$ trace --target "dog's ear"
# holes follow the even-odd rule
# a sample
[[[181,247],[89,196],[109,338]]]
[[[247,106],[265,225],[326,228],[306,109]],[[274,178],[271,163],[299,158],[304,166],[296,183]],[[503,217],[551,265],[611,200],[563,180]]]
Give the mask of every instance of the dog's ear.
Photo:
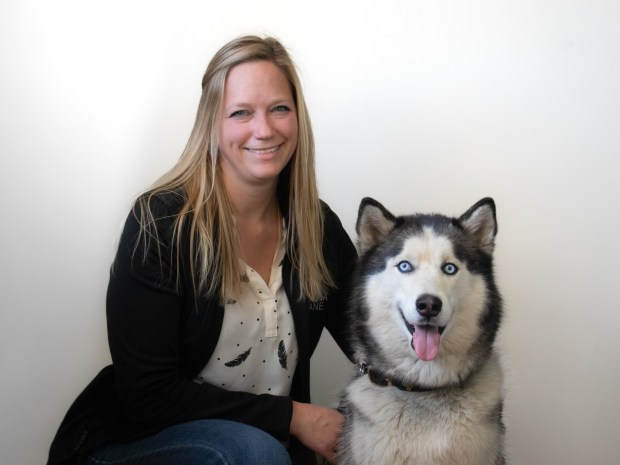
[[[396,218],[376,200],[366,197],[361,202],[358,213],[358,218],[356,224],[356,230],[358,237],[358,251],[360,255],[365,253],[374,246],[386,235],[392,230],[396,222]]]
[[[479,247],[487,253],[492,254],[494,247],[494,241],[498,230],[496,216],[496,210],[494,201],[490,198],[484,198],[471,207],[467,212],[462,215],[459,219],[466,232],[475,238]]]

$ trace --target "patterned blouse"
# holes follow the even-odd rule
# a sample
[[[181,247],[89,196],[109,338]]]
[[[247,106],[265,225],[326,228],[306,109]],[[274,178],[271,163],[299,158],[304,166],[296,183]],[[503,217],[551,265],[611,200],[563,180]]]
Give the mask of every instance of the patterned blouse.
[[[282,237],[279,243],[272,266],[269,283],[265,283],[260,274],[245,264],[247,279],[244,283],[243,293],[239,299],[229,301],[225,306],[223,326],[216,348],[208,363],[194,380],[199,383],[206,382],[230,391],[240,391],[258,394],[289,395],[293,375],[297,365],[297,341],[290,307],[282,282],[282,262],[285,252],[286,237]]]

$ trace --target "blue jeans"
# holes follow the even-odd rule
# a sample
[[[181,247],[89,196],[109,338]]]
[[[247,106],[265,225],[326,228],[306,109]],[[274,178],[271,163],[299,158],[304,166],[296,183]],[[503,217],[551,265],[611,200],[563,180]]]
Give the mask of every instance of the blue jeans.
[[[285,447],[271,435],[257,428],[240,423],[224,420],[209,419],[193,421],[169,427],[154,435],[126,443],[110,443],[86,454],[78,463],[82,465],[232,465],[291,465],[291,460]]]

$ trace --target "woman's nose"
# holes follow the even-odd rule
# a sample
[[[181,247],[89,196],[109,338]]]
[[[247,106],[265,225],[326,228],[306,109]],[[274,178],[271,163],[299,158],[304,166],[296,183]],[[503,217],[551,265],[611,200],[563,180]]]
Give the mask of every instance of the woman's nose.
[[[253,132],[255,137],[261,139],[268,138],[273,135],[273,129],[272,122],[268,115],[260,113],[256,113],[253,122]]]

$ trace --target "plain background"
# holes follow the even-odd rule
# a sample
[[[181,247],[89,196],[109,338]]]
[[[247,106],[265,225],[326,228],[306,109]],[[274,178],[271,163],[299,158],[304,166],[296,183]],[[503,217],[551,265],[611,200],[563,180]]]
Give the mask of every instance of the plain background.
[[[133,198],[173,164],[186,143],[198,103],[202,74],[211,55],[225,42],[244,33],[274,34],[285,43],[298,63],[316,135],[320,193],[340,217],[353,238],[358,204],[363,196],[375,197],[395,213],[438,211],[457,216],[485,195],[494,197],[498,206],[497,277],[506,301],[506,319],[498,342],[506,368],[506,415],[510,464],[547,465],[617,464],[620,439],[619,247],[620,225],[618,183],[620,172],[620,4],[617,0],[425,1],[260,1],[2,0],[0,6],[1,229],[0,308],[0,455],[3,464],[31,465],[45,463],[49,444],[68,406],[89,380],[109,361],[104,318],[104,300],[109,268],[121,226]],[[315,401],[332,405],[351,369],[327,337],[313,361]]]

